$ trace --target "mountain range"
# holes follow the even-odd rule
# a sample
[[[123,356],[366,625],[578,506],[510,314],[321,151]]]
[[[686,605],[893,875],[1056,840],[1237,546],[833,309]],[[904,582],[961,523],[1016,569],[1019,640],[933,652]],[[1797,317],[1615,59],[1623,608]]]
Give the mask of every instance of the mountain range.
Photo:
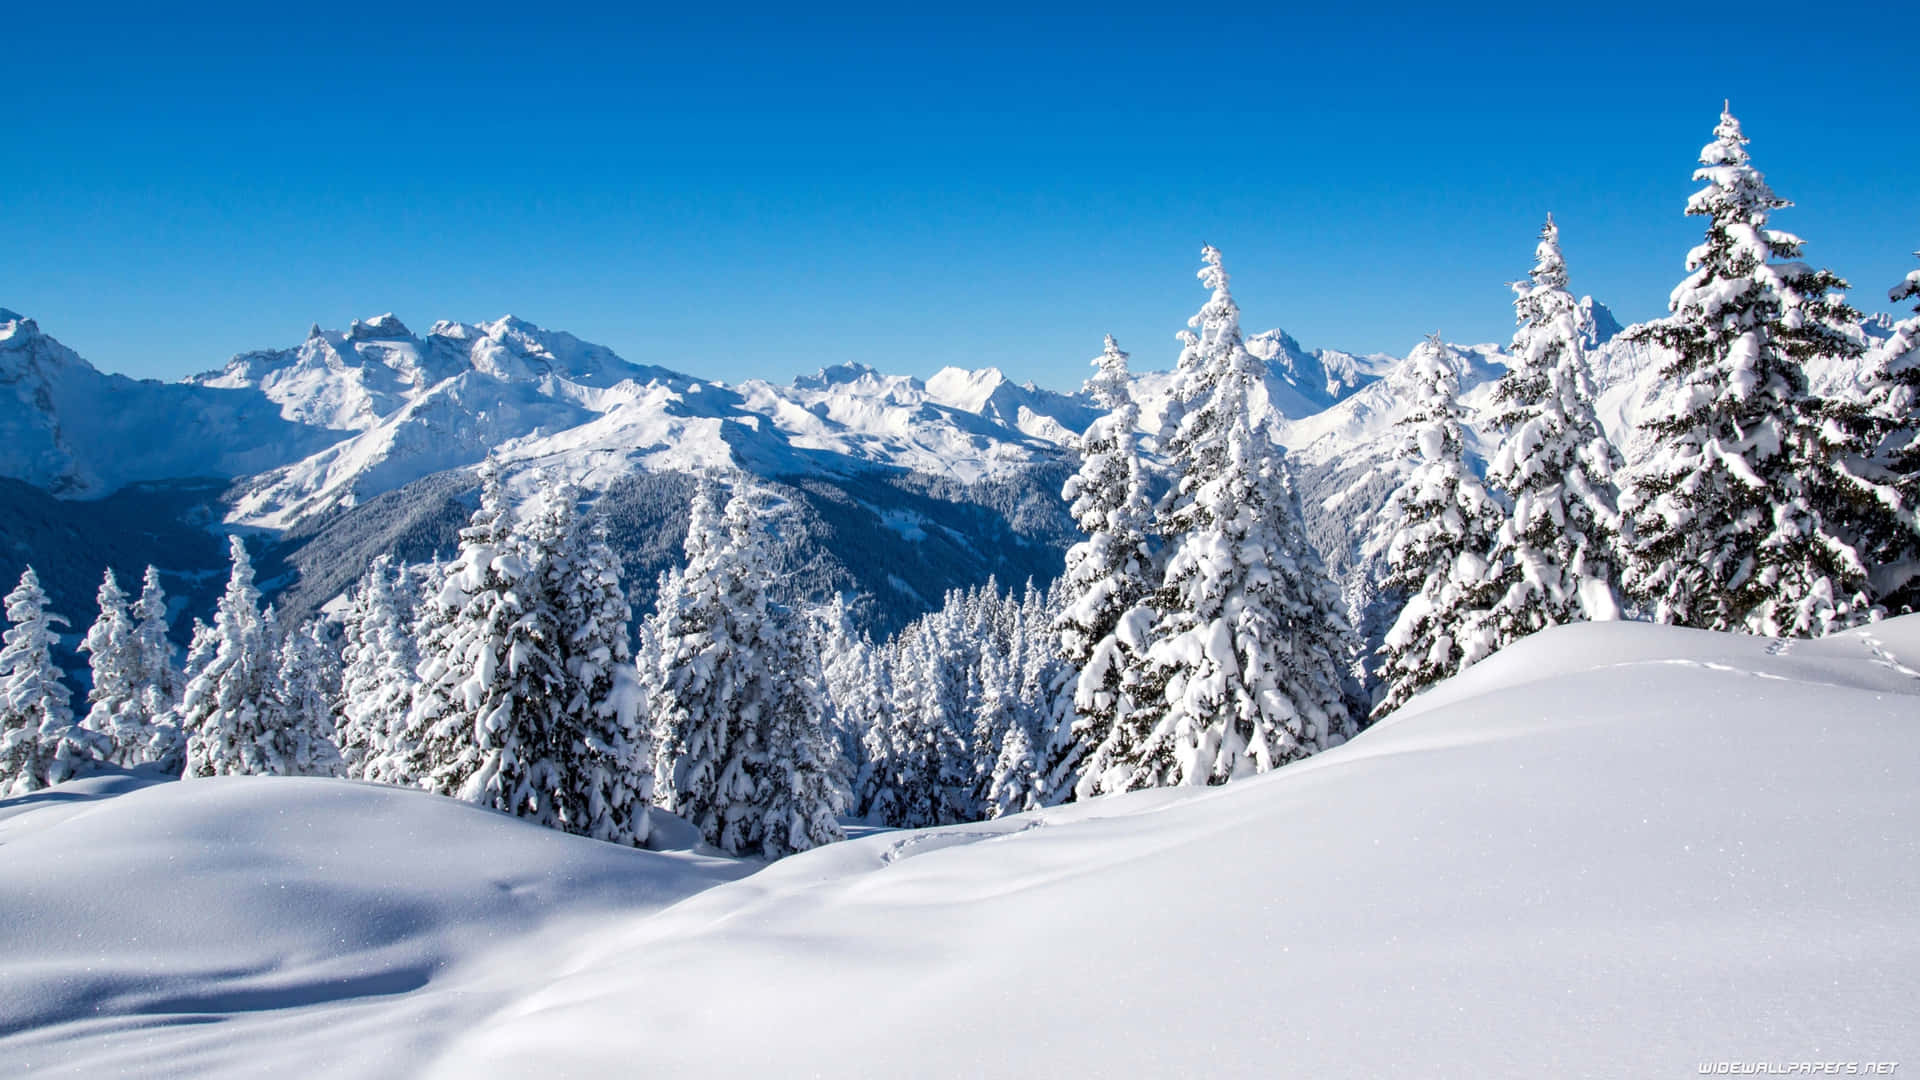
[[[220,368],[171,383],[104,374],[25,317],[0,308],[0,477],[17,483],[0,486],[0,575],[35,561],[63,609],[83,620],[102,564],[130,576],[149,560],[170,571],[194,608],[219,580],[219,530],[257,536],[268,584],[294,616],[318,609],[386,549],[420,562],[449,551],[474,501],[473,465],[493,453],[517,496],[566,480],[606,510],[639,601],[646,603],[656,573],[675,559],[690,473],[739,467],[783,486],[796,509],[789,587],[802,591],[851,589],[874,596],[875,628],[887,629],[940,602],[943,592],[997,575],[1004,585],[1053,576],[1076,533],[1057,492],[1074,464],[1072,444],[1098,412],[1089,395],[1016,383],[997,369],[944,369],[922,380],[846,363],[780,383],[757,379],[731,385],[621,358],[610,349],[509,316],[483,323],[439,322],[417,335],[391,313],[353,322],[345,331],[314,328],[297,346],[240,353]],[[1247,338],[1267,373],[1250,404],[1294,463],[1308,527],[1334,572],[1355,579],[1377,573],[1367,541],[1401,469],[1396,425],[1409,391],[1402,357],[1306,348],[1282,330]],[[1591,299],[1582,302],[1604,422],[1626,441],[1658,360],[1647,347],[1620,342],[1614,316]],[[1499,345],[1451,346],[1467,404],[1476,407],[1505,368]],[[1168,405],[1168,373],[1147,371],[1134,379],[1145,431],[1156,431]]]

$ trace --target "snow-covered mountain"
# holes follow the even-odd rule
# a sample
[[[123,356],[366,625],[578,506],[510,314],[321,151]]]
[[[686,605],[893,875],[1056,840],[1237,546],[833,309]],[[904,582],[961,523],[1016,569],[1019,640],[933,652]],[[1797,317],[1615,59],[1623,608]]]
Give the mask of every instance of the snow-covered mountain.
[[[1473,667],[1341,748],[1225,787],[1148,790],[981,823],[867,834],[768,865],[692,851],[683,827],[644,852],[573,836],[430,793],[337,780],[238,776],[167,782],[102,776],[0,803],[0,1054],[10,1076],[747,1076],[1672,1077],[1701,1075],[1703,1062],[1906,1062],[1920,1052],[1912,1002],[1920,984],[1920,858],[1910,825],[1920,813],[1920,615],[1807,642],[1626,623],[1553,627]]]
[[[339,436],[288,418],[272,402],[251,391],[134,379],[101,373],[72,350],[42,332],[33,320],[0,308],[0,476],[20,480],[63,497],[93,499],[139,482],[186,478],[231,477],[263,470],[318,450]]]
[[[315,328],[295,347],[242,353],[220,368],[173,385],[103,375],[27,320],[6,312],[0,328],[0,425],[0,473],[70,499],[100,497],[128,483],[199,476],[235,480],[220,512],[229,528],[264,530],[313,544],[343,513],[495,455],[507,465],[510,488],[524,494],[561,477],[598,496],[637,476],[739,467],[773,480],[821,479],[819,512],[831,518],[850,505],[881,523],[926,515],[919,487],[909,494],[853,480],[875,469],[967,487],[987,481],[1058,489],[1053,474],[1072,465],[1070,447],[1097,413],[1087,395],[1017,384],[995,369],[945,369],[923,380],[845,363],[788,381],[752,380],[733,386],[623,359],[609,349],[511,317],[481,323],[439,322],[418,336],[391,313],[353,322],[345,332]],[[1382,510],[1403,469],[1395,427],[1409,401],[1404,359],[1306,347],[1276,328],[1246,342],[1268,370],[1249,403],[1295,463],[1308,528],[1337,574],[1377,559]],[[1589,298],[1582,303],[1604,423],[1625,443],[1658,387],[1656,350],[1620,341],[1612,313]],[[448,500],[462,485],[434,482],[435,529],[421,533],[414,509],[356,516],[351,543],[321,543],[312,561],[343,573],[348,558],[407,519],[429,551],[463,512]],[[1000,516],[977,537],[953,532],[954,553],[914,552],[956,575],[1033,572],[1025,555],[1007,566],[991,550],[1004,545],[1010,521]],[[1499,345],[1450,346],[1469,406],[1483,405],[1505,363]],[[1135,376],[1144,430],[1155,432],[1169,407],[1170,374],[1148,371]],[[911,573],[879,578],[919,604],[962,581]],[[1479,459],[1491,448],[1487,433],[1477,432],[1469,453]],[[78,599],[91,583],[54,583]],[[1835,370],[1819,377],[1836,386],[1854,374]],[[1027,538],[1056,535],[1055,526],[1039,526]],[[1862,340],[1886,330],[1868,322]]]

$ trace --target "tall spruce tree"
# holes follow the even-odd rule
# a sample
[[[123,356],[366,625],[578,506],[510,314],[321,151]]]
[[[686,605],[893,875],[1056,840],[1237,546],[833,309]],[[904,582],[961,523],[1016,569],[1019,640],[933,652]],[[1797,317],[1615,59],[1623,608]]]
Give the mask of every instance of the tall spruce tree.
[[[565,682],[551,747],[557,769],[556,803],[562,827],[571,832],[621,844],[641,845],[649,835],[652,792],[652,747],[641,706],[641,695],[627,628],[631,612],[621,580],[621,565],[607,544],[598,519],[580,520],[576,512],[578,493],[570,484],[554,488],[534,530],[538,572],[537,591],[546,597],[555,621],[555,651]]]
[[[103,737],[77,726],[72,719],[70,691],[52,657],[56,625],[67,625],[65,618],[46,610],[47,598],[31,565],[24,569],[17,587],[3,601],[9,627],[0,640],[0,750],[0,797],[18,795],[63,782],[77,775],[110,750],[110,743]]]
[[[657,805],[694,823],[707,842],[733,854],[749,850],[753,783],[749,760],[763,704],[768,696],[765,669],[753,649],[763,634],[765,602],[759,546],[737,543],[720,512],[713,480],[703,478],[690,506],[685,549],[687,565],[663,576],[651,629],[658,653],[648,686],[654,726],[655,766],[654,792]]]
[[[427,788],[555,827],[562,825],[554,795],[557,785],[552,733],[564,701],[565,678],[556,655],[556,625],[537,583],[537,570],[507,508],[498,465],[490,459],[481,468],[482,502],[461,534],[460,548],[423,608],[418,684],[399,750],[414,759],[397,767]]]
[[[753,802],[760,852],[768,858],[778,858],[845,838],[837,817],[848,803],[835,763],[836,748],[821,720],[827,708],[819,688],[819,655],[812,650],[813,641],[791,612],[776,611],[776,634],[771,644],[771,662],[775,694],[760,742],[764,754],[756,763],[756,789]]]
[[[1318,581],[1325,573],[1288,534],[1300,528],[1279,452],[1249,416],[1248,396],[1261,375],[1259,362],[1246,351],[1219,251],[1208,246],[1199,278],[1212,296],[1191,321],[1174,379],[1181,408],[1163,442],[1174,480],[1156,515],[1155,528],[1167,551],[1165,574],[1153,604],[1159,613],[1148,654],[1149,673],[1134,712],[1152,720],[1151,727],[1128,716],[1110,735],[1119,742],[1100,786],[1102,790],[1218,782],[1276,767],[1338,741],[1350,727],[1342,670],[1344,647],[1329,644],[1344,621]]]
[[[1414,406],[1400,424],[1404,433],[1403,452],[1415,465],[1389,502],[1398,523],[1388,550],[1389,574],[1385,588],[1407,599],[1384,639],[1379,679],[1385,689],[1373,712],[1376,718],[1394,710],[1422,690],[1489,655],[1497,640],[1486,614],[1494,598],[1486,557],[1503,517],[1465,459],[1465,410],[1458,400],[1458,368],[1437,332],[1414,350],[1405,364]]]
[[[1920,611],[1920,316],[1896,322],[1888,339],[1870,352],[1856,396],[1826,403],[1832,422],[1821,429],[1833,445],[1837,484],[1823,492],[1826,515],[1857,550],[1869,572],[1870,601],[1892,615]],[[1892,302],[1920,299],[1920,270],[1915,270],[1888,292]]]
[[[1632,472],[1622,501],[1635,533],[1624,576],[1627,588],[1660,622],[1773,635],[1814,635],[1869,615],[1867,567],[1825,511],[1838,510],[1823,494],[1846,487],[1828,425],[1828,404],[1810,396],[1803,365],[1817,357],[1856,358],[1862,349],[1844,330],[1858,316],[1843,300],[1844,280],[1798,261],[1802,240],[1766,226],[1771,212],[1792,204],[1776,196],[1750,161],[1739,122],[1725,110],[1693,178],[1706,184],[1689,199],[1686,213],[1709,218],[1705,242],[1688,254],[1689,276],[1672,292],[1669,317],[1637,328],[1636,335],[1673,351],[1663,374],[1673,385],[1663,409],[1644,424],[1653,450]]]
[[[1073,794],[1083,775],[1093,781],[1084,792],[1092,795],[1110,762],[1093,756],[1107,746],[1117,717],[1130,706],[1144,670],[1142,627],[1151,623],[1152,611],[1142,606],[1154,589],[1148,535],[1152,517],[1136,435],[1140,412],[1131,395],[1127,356],[1109,334],[1086,388],[1107,412],[1088,427],[1080,445],[1083,465],[1062,491],[1085,538],[1068,550],[1061,586],[1066,596],[1057,627],[1063,656],[1076,673],[1071,725],[1045,749],[1041,785],[1058,800]],[[1121,621],[1138,608],[1132,633],[1122,631]]]
[[[836,815],[843,806],[822,714],[808,633],[798,612],[768,600],[774,577],[770,525],[784,510],[766,489],[740,474],[723,511],[717,508],[713,481],[703,481],[690,511],[686,567],[665,577],[650,632],[658,647],[649,687],[655,721],[655,798],[661,806],[694,822],[708,842],[732,854],[757,851],[771,859],[840,837]]]
[[[1550,215],[1542,229],[1530,279],[1513,284],[1517,328],[1510,351],[1511,368],[1494,388],[1491,423],[1505,434],[1488,467],[1487,486],[1505,495],[1512,509],[1498,531],[1489,560],[1493,593],[1488,620],[1498,648],[1546,626],[1584,620],[1608,620],[1620,617],[1618,598],[1618,493],[1613,480],[1621,459],[1597,421],[1584,342],[1592,334],[1588,315],[1569,290],[1566,266],[1558,243],[1559,232]]]

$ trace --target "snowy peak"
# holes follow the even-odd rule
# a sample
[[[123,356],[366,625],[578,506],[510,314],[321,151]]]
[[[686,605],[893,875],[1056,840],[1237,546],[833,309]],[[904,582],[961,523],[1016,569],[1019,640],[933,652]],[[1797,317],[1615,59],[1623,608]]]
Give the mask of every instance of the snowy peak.
[[[1275,409],[1288,418],[1301,418],[1329,407],[1379,377],[1380,370],[1394,359],[1390,357],[1361,357],[1354,354],[1328,349],[1308,351],[1286,332],[1276,328],[1252,336],[1244,342],[1249,353],[1266,363],[1269,371],[1267,397]]]
[[[1588,348],[1596,348],[1609,342],[1623,331],[1623,327],[1608,307],[1589,295],[1579,301],[1582,325],[1588,331],[1586,343]]]
[[[358,341],[387,340],[413,340],[413,336],[394,314],[390,312],[364,320],[354,320],[347,335],[349,340]]]
[[[0,308],[0,377],[10,382],[36,376],[43,378],[68,370],[81,370],[97,374],[92,366],[71,349],[41,332],[35,321],[8,309]]]

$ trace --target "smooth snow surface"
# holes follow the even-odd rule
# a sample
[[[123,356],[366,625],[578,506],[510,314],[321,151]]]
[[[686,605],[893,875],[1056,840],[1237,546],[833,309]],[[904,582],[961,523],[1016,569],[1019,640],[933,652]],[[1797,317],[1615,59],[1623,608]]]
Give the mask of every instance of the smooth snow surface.
[[[1562,627],[1525,640],[1434,689],[1344,747],[1225,788],[1139,793],[977,825],[874,834],[800,855],[663,909],[665,902],[740,871],[694,855],[630,852],[548,833],[442,799],[330,780],[185,781],[109,796],[110,780],[0,804],[0,1055],[9,1073],[250,1075],[841,1076],[1682,1077],[1713,1061],[1920,1061],[1920,616],[1818,641],[1788,642],[1623,623]]]
[[[0,1071],[8,1075],[110,1076],[411,1075],[453,1036],[551,974],[553,958],[603,924],[638,917],[745,871],[749,864],[679,852],[639,852],[577,838],[429,793],[343,781],[288,778],[225,778],[161,783],[102,776],[0,803]]]

